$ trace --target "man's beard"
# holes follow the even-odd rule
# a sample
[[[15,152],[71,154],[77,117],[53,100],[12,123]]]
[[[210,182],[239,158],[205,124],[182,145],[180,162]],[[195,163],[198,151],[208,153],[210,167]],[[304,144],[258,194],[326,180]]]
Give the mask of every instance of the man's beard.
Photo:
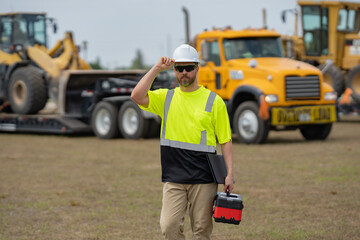
[[[192,77],[194,78],[190,78],[187,76],[182,76],[178,78],[177,79],[177,80],[179,84],[180,85],[184,87],[187,87],[193,84],[196,78],[196,76]]]

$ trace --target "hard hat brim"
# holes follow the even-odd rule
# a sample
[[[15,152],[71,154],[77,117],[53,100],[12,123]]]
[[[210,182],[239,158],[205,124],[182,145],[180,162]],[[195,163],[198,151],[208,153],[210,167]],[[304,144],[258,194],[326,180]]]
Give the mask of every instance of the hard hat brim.
[[[177,59],[176,58],[175,63],[180,62],[190,62],[199,63],[199,60],[195,59]]]

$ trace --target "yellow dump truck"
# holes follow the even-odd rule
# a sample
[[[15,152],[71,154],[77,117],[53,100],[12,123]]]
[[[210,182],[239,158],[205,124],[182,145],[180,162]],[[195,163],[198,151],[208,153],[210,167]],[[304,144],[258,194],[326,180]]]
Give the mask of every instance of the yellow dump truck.
[[[45,13],[0,13],[0,131],[42,132],[63,133],[69,133],[87,131],[93,131],[99,138],[114,138],[120,134],[126,138],[139,138],[153,135],[154,130],[159,127],[159,119],[140,110],[136,104],[131,101],[130,96],[132,89],[146,70],[119,71],[101,70],[92,70],[89,65],[80,57],[71,32],[66,32],[64,38],[58,41],[52,49],[47,49],[47,39],[46,26],[51,25],[56,30],[55,20],[47,17]],[[49,101],[50,98],[57,108],[56,114],[39,114]],[[166,87],[170,85],[171,77],[160,75],[156,81],[156,85]]]
[[[326,139],[331,131],[332,123],[337,120],[336,99],[336,93],[330,85],[325,83],[320,70],[309,64],[284,57],[281,40],[281,35],[275,31],[263,29],[254,29],[234,30],[227,28],[208,30],[197,35],[191,43],[198,51],[200,56],[200,67],[198,77],[200,84],[215,92],[224,99],[227,104],[232,129],[240,141],[246,143],[261,143],[266,142],[269,130],[292,130],[299,129],[306,140]]]

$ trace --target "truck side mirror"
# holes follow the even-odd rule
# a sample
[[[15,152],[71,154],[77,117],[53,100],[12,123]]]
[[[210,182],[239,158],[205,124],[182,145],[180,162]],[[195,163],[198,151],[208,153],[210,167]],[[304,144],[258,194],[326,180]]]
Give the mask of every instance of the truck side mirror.
[[[207,62],[208,60],[209,62],[209,52],[208,45],[206,41],[202,41],[201,44],[201,57],[200,64],[201,66],[205,66]]]
[[[281,16],[282,22],[285,23],[286,23],[286,11],[282,11]]]
[[[57,24],[55,22],[53,25],[53,33],[55,34],[57,31]]]

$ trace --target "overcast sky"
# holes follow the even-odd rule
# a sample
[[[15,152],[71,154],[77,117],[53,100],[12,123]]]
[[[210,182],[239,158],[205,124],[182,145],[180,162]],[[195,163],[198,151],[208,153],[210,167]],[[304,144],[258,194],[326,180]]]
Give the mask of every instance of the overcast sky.
[[[65,31],[72,31],[77,45],[81,45],[84,41],[88,42],[88,51],[80,53],[89,63],[99,57],[103,66],[113,68],[117,66],[129,66],[134,58],[137,49],[141,50],[146,64],[151,65],[157,62],[158,58],[164,55],[171,56],[174,49],[179,45],[185,42],[185,19],[182,10],[183,5],[190,11],[190,38],[206,29],[210,29],[214,27],[222,27],[230,25],[234,29],[242,29],[248,27],[260,28],[263,24],[262,13],[264,7],[267,11],[267,24],[270,29],[275,28],[279,33],[289,35],[293,34],[294,22],[294,16],[288,13],[286,25],[281,20],[281,12],[285,9],[292,9],[296,7],[296,0],[188,0],[176,1],[170,0],[58,0],[0,0],[0,12],[27,11],[46,12],[48,17],[57,18],[58,26],[58,31],[55,35],[48,28],[49,44],[51,48],[57,40],[63,38]]]

